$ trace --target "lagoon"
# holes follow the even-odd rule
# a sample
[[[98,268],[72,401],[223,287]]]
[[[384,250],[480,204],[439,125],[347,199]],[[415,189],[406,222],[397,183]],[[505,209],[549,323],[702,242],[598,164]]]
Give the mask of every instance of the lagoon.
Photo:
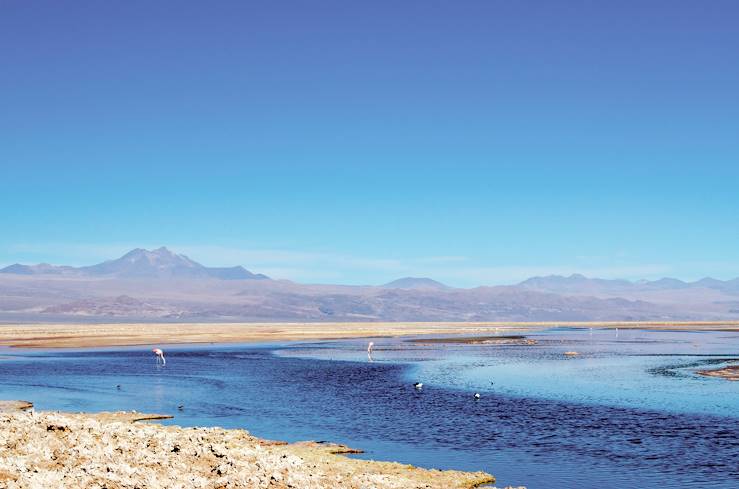
[[[372,338],[376,345],[371,360],[366,353],[367,340],[183,346],[165,347],[168,365],[159,368],[149,348],[111,348],[91,350],[35,350],[3,349],[0,364],[0,398],[32,400],[37,408],[73,411],[134,410],[175,414],[174,424],[244,428],[261,437],[292,441],[307,439],[335,441],[366,450],[360,457],[401,461],[419,466],[489,471],[499,479],[497,485],[525,485],[530,489],[553,487],[575,488],[641,486],[734,488],[739,484],[739,383],[695,375],[696,369],[727,364],[739,357],[739,334],[730,332],[686,332],[555,328],[527,334],[535,345],[479,345],[407,342],[408,338]],[[411,386],[416,380],[425,383],[421,392]],[[577,357],[564,357],[564,351],[579,351]],[[475,391],[482,395],[478,402],[471,397]]]

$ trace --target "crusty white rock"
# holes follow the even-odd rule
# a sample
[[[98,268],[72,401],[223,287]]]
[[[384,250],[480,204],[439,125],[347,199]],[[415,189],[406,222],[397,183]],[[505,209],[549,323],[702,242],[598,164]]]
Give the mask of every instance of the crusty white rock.
[[[489,474],[420,469],[396,463],[355,460],[336,454],[352,452],[348,447],[307,442],[288,444],[263,440],[249,435],[247,431],[215,428],[188,428],[131,422],[150,417],[136,413],[70,414],[66,412],[0,412],[0,487],[9,489],[76,488],[115,489],[174,488],[291,488],[312,489],[335,488],[369,489],[412,488],[464,488],[495,481]]]

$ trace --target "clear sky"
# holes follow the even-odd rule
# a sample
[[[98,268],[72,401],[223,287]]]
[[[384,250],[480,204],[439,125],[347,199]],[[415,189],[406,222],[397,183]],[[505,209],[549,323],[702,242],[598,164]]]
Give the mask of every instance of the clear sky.
[[[405,275],[428,276],[459,286],[507,283],[533,275],[580,272],[587,275],[636,279],[666,276],[731,278],[739,275],[739,6],[735,0],[509,1],[332,1],[106,2],[1,0],[0,6],[0,265],[43,261],[79,265],[113,258],[134,247],[169,247],[209,266],[241,264],[256,272],[307,282],[380,283]]]

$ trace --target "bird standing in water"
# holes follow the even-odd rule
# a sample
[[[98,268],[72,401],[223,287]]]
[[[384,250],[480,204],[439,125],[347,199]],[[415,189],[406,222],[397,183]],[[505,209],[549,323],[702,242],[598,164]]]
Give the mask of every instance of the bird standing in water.
[[[164,355],[163,350],[159,349],[160,348],[156,348],[151,351],[156,354],[156,358],[157,364],[166,365],[166,361]]]

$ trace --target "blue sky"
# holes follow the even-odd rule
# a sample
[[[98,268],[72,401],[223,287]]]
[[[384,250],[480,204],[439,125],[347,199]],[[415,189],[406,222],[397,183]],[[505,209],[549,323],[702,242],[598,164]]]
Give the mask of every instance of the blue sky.
[[[43,261],[81,265],[115,257],[131,248],[167,246],[207,265],[240,265],[278,277],[307,282],[380,283],[405,275],[428,276],[459,286],[508,283],[536,274],[571,273],[634,279],[673,276],[686,279],[739,277],[739,63],[737,59],[739,6],[735,1],[489,1],[472,2],[195,2],[49,2],[3,1],[0,9],[0,264]]]

